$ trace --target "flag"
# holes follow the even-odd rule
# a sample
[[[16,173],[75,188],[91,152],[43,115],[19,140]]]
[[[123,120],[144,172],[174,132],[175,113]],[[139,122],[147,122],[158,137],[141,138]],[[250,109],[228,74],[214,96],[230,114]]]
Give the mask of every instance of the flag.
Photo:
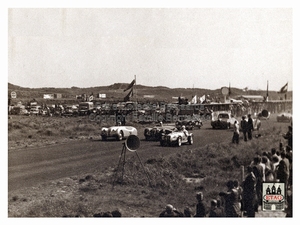
[[[286,83],[280,90],[278,93],[287,93],[288,87],[288,83]]]
[[[202,103],[206,100],[206,96],[204,94],[203,96],[199,98],[200,102],[201,103]]]
[[[196,95],[192,98],[191,103],[192,104],[196,104],[197,102],[197,95]]]
[[[128,86],[125,90],[124,88],[124,92],[132,88],[135,83],[135,78]]]
[[[126,102],[130,100],[130,97],[132,97],[133,91],[133,89],[131,89],[129,93],[124,97],[124,102]]]
[[[93,96],[93,92],[89,97],[89,101],[93,101],[94,97]]]

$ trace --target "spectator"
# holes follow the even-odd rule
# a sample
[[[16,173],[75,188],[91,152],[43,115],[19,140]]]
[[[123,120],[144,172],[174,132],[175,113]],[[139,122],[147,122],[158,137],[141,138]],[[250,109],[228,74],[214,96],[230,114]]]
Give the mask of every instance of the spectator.
[[[247,121],[248,125],[247,129],[248,139],[251,140],[252,138],[252,132],[254,128],[253,125],[253,121],[251,117],[251,114],[248,114],[248,123]]]
[[[243,134],[243,137],[244,141],[247,141],[247,136],[248,124],[246,120],[244,119],[247,117],[243,116],[242,115],[241,126]]]
[[[288,131],[287,133],[283,135],[283,139],[284,138],[288,141],[288,145],[292,150],[293,148],[293,139],[292,126],[288,126]]]
[[[241,217],[240,211],[241,213],[241,211],[239,203],[239,199],[237,190],[234,187],[234,183],[231,179],[230,181],[228,181],[226,185],[228,189],[227,192],[220,192],[219,195],[225,197],[225,213],[226,217]]]
[[[192,217],[192,212],[190,208],[188,207],[187,206],[184,210],[184,217]]]
[[[243,183],[243,203],[244,207],[243,209],[246,213],[247,217],[255,217],[255,212],[256,198],[257,200],[256,193],[256,178],[253,172],[253,168],[250,166],[248,166],[247,169],[247,174],[245,179]]]
[[[274,177],[275,178],[273,170],[271,168],[271,163],[270,163],[268,158],[265,156],[262,157],[262,162],[265,166],[265,181],[269,182],[274,181]]]
[[[289,172],[289,176],[288,183],[290,185],[292,185],[293,176],[292,171],[293,173],[292,166],[292,161],[293,155],[292,157],[292,152],[289,146],[287,146],[286,149],[286,157],[289,161],[290,168]]]
[[[239,125],[237,119],[234,123],[233,129],[233,133],[232,142],[233,143],[239,144]]]
[[[217,199],[217,208],[218,212],[220,215],[220,217],[225,217],[225,214],[223,204],[221,200],[222,199]]]
[[[271,168],[274,174],[276,175],[276,173],[279,163],[279,158],[277,156],[273,156],[272,161]],[[276,176],[275,177],[276,179]]]
[[[217,200],[213,199],[211,202],[211,205],[210,210],[208,216],[209,217],[223,217],[223,215],[219,208],[218,207]]]
[[[285,165],[286,172],[287,176],[287,181],[286,185],[288,185],[289,176],[290,168],[290,163],[288,159],[286,158],[286,154],[285,152],[281,152],[281,156],[282,160],[280,161],[284,161]]]
[[[206,208],[204,203],[203,200],[204,196],[203,198],[203,194],[202,192],[198,192],[196,195],[196,198],[198,202],[196,206],[196,215],[195,213],[194,217],[205,217],[206,215]]]
[[[267,160],[268,161],[264,164],[267,166],[270,168],[271,168],[271,161],[272,157],[270,152],[263,151],[265,152],[262,153],[262,157],[265,157]],[[263,159],[262,160],[263,162]]]
[[[239,181],[237,180],[232,181],[234,182],[234,187],[237,191],[238,192],[239,206],[241,210],[241,213],[243,208],[242,198],[243,188],[239,185]]]
[[[254,156],[253,172],[256,178],[256,192],[258,200],[258,205],[255,206],[255,211],[258,211],[258,206],[261,205],[262,205],[262,190],[263,174],[263,167],[261,165],[261,158],[260,156],[256,156],[255,158]]]
[[[279,163],[276,173],[276,178],[279,182],[284,183],[287,185],[288,179],[287,167],[284,161],[282,159]]]
[[[277,157],[278,158],[278,162],[279,162],[279,158],[277,154],[276,155],[276,150],[277,149],[273,148],[271,150],[271,155],[272,159],[271,157],[272,161],[273,161],[273,157]]]
[[[181,213],[177,210],[170,204],[166,205],[166,206],[165,210],[160,213],[159,217],[183,217],[183,214]]]

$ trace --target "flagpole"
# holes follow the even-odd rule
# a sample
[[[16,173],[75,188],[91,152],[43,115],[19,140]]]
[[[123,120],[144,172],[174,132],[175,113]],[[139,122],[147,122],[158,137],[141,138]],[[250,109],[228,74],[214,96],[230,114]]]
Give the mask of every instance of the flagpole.
[[[137,103],[137,87],[135,90],[135,94],[136,96],[135,95],[136,101]],[[136,75],[134,75],[135,82],[134,87],[136,84]],[[134,92],[133,91],[133,93],[134,93]]]
[[[269,97],[268,91],[269,83],[267,79],[267,91],[266,100],[268,103],[268,95]]]

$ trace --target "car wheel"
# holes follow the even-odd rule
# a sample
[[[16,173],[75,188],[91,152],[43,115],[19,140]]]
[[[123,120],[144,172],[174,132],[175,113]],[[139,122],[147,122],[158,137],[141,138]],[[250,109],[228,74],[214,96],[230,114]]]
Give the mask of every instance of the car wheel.
[[[177,141],[177,145],[179,148],[182,144],[182,141],[181,137],[178,137]]]
[[[188,141],[188,142],[191,146],[193,143],[193,136],[189,136]]]
[[[107,140],[107,136],[105,135],[100,136],[102,137],[102,141],[106,141]]]
[[[124,135],[123,131],[120,131],[120,133],[118,137],[116,138],[120,141],[122,141],[124,137]]]

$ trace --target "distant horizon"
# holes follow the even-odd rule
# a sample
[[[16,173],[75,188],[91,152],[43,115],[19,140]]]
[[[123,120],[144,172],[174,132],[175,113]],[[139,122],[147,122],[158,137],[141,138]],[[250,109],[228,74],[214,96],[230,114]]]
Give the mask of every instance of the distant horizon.
[[[45,88],[45,89],[49,88],[60,89],[69,89],[74,88],[85,89],[101,87],[106,87],[111,86],[115,84],[122,84],[127,85],[125,84],[130,84],[130,82],[126,83],[121,82],[117,83],[113,83],[109,85],[102,85],[86,87],[73,86],[71,87],[54,87],[50,86],[38,87],[27,87],[11,83],[12,82],[8,82],[8,84],[9,84],[20,87],[20,88],[39,89]],[[146,85],[142,84],[135,84],[141,86],[157,88],[158,87],[163,87],[171,89],[200,89],[213,90],[217,90],[223,88],[221,87],[225,87],[229,88],[229,86],[224,86],[217,88],[214,89],[197,87],[188,88],[184,87],[176,87],[174,88],[166,86],[161,85],[155,86]],[[248,88],[248,90],[244,92],[251,91],[267,91],[267,87],[266,89],[254,89]],[[244,90],[244,88],[240,88],[231,86],[230,88],[242,90]],[[270,90],[270,88],[269,87],[268,91],[273,92],[279,92],[279,90]],[[287,92],[291,92],[294,90],[289,90],[288,88]]]

